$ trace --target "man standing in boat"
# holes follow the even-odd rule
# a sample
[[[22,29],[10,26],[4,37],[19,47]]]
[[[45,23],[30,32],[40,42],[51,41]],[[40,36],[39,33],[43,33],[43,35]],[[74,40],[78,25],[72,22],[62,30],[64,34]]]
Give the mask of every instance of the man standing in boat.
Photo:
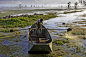
[[[36,43],[37,42],[38,44],[39,40],[38,34],[42,34],[42,29],[43,19],[38,19],[35,23],[36,29],[37,39]]]
[[[43,19],[38,19],[35,23],[37,29],[41,29],[43,23]]]
[[[35,23],[36,29],[37,27],[37,33],[36,31],[37,34],[41,33],[42,29],[43,19],[38,19]]]

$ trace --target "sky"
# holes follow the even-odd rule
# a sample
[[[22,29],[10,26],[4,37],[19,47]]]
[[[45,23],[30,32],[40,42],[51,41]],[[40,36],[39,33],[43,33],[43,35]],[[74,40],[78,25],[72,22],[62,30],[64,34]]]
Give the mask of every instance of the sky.
[[[74,3],[79,1],[77,0],[0,0],[0,4],[67,4],[69,2]]]

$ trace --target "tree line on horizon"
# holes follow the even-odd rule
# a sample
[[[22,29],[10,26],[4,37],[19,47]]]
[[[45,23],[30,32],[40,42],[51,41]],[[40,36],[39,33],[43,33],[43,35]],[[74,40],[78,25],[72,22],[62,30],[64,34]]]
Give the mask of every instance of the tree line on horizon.
[[[75,2],[74,4],[74,8],[76,11],[78,3],[79,2]],[[70,7],[71,2],[66,3],[68,4],[68,10],[70,10],[71,5]]]
[[[78,2],[76,2],[74,3],[74,9],[77,9]],[[69,11],[71,6],[70,6],[71,2],[66,3],[69,5],[67,6]],[[19,8],[24,7],[21,4],[19,4]],[[36,5],[30,5],[30,7],[37,7]],[[26,4],[25,7],[27,7]],[[42,5],[43,8],[44,6]],[[63,7],[61,6],[61,7]],[[39,7],[39,6],[38,6]]]

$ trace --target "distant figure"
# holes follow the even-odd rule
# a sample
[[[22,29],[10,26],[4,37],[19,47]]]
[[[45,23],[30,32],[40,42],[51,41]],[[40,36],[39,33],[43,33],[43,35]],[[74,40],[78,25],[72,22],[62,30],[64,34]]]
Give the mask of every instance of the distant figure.
[[[37,29],[36,33],[38,34],[42,33],[42,29],[43,19],[38,19],[35,23],[35,25]]]

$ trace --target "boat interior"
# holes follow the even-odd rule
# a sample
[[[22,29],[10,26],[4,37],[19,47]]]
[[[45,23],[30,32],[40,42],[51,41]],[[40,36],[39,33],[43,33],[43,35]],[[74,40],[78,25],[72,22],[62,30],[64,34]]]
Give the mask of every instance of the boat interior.
[[[42,32],[38,34],[36,33],[36,29],[32,29],[31,31],[30,29],[29,36],[29,41],[31,41],[33,43],[49,43],[51,39],[51,38],[47,30],[43,29],[42,28]]]

